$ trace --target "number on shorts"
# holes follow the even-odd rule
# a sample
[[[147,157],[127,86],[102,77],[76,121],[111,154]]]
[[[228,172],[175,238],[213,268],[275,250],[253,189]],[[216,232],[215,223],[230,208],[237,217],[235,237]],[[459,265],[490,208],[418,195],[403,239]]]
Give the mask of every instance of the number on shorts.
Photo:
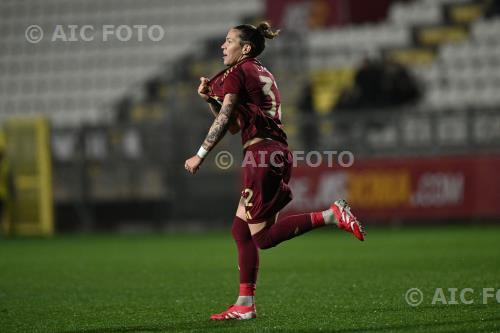
[[[251,215],[248,209],[253,206],[253,203],[250,202],[253,196],[253,190],[249,189],[251,188],[246,188],[243,192],[244,196],[243,197],[246,215],[247,219],[252,219]]]

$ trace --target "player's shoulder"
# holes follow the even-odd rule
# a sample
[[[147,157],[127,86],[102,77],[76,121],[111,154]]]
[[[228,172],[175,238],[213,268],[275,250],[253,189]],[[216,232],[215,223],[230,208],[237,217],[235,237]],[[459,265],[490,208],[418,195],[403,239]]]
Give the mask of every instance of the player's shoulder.
[[[266,72],[272,76],[272,74],[262,65],[258,59],[252,58],[246,58],[246,59],[226,70],[223,76],[223,80],[229,77],[237,77],[241,80],[245,81],[259,76],[264,72]]]
[[[229,77],[243,77],[245,72],[248,71],[248,67],[244,67],[247,61],[243,61],[239,63],[238,63],[227,69],[225,71],[223,75],[222,80],[224,80]]]
[[[245,62],[244,60],[240,65],[241,70],[246,71],[250,71],[257,70],[257,71],[265,69],[265,67],[261,64],[259,60],[255,58],[247,58]]]
[[[274,81],[274,77],[273,75],[258,59],[252,58],[250,60],[245,62],[240,65],[242,65],[241,70],[245,77],[249,78],[253,78],[254,77],[258,78],[263,75],[272,78]]]

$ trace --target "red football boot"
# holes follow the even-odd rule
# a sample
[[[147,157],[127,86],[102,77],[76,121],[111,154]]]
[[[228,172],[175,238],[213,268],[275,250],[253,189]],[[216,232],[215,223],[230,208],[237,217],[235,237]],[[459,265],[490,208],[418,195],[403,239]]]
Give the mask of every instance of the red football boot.
[[[336,219],[338,223],[338,228],[342,229],[354,234],[355,237],[364,242],[365,231],[362,225],[352,213],[349,206],[345,200],[337,200],[331,205],[331,209],[334,213]]]
[[[225,311],[221,313],[212,315],[210,318],[212,320],[246,320],[256,318],[256,308],[254,303],[252,306],[248,306],[232,305]]]

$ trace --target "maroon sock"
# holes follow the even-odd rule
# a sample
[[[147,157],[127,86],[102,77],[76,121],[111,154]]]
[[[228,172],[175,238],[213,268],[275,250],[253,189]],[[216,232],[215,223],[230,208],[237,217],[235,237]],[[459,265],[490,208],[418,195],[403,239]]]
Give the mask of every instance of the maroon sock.
[[[284,241],[298,236],[315,228],[323,226],[324,224],[315,213],[307,213],[296,215],[288,216],[279,220],[271,226],[263,229],[257,233],[253,235],[254,243],[261,249],[265,249],[273,247]]]
[[[240,284],[244,283],[247,284],[254,284],[256,283],[259,264],[259,260],[258,249],[254,243],[248,227],[247,222],[235,216],[232,227],[232,234],[234,239],[235,239],[238,250],[238,259],[240,279]]]

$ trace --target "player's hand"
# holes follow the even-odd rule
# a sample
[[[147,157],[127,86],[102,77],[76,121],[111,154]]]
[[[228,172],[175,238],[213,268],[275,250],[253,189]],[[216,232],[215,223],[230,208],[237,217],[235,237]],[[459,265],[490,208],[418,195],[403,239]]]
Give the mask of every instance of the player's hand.
[[[195,174],[198,170],[203,161],[204,160],[197,155],[194,155],[194,156],[185,161],[185,169],[192,174]]]
[[[198,88],[198,93],[200,97],[206,101],[210,98],[209,94],[211,91],[209,84],[209,79],[205,77],[200,77],[200,84]]]

